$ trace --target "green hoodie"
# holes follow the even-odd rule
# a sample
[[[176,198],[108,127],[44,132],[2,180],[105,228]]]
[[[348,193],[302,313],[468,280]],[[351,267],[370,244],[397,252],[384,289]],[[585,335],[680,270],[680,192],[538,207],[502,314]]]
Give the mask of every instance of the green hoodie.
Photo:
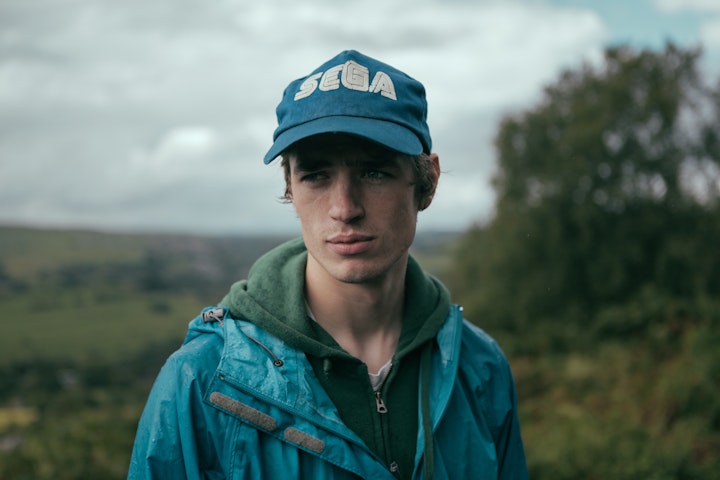
[[[252,322],[306,354],[320,382],[336,406],[342,419],[385,463],[400,478],[411,476],[414,463],[418,425],[418,392],[421,351],[433,346],[432,340],[445,320],[450,305],[448,292],[441,283],[424,272],[411,256],[407,268],[403,328],[391,371],[381,390],[382,399],[388,409],[386,413],[378,413],[376,395],[371,386],[366,365],[343,350],[328,333],[308,316],[304,294],[307,251],[302,239],[296,239],[274,249],[259,259],[249,272],[248,279],[236,283],[221,302],[235,318],[241,318]]]

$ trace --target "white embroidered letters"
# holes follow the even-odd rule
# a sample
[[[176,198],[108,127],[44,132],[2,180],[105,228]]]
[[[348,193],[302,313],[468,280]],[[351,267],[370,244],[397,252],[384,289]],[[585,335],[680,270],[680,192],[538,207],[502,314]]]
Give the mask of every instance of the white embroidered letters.
[[[352,90],[373,93],[378,93],[387,98],[397,100],[394,85],[390,76],[382,71],[378,71],[370,83],[370,73],[368,68],[353,61],[349,61],[343,64],[332,67],[324,72],[317,73],[310,76],[302,82],[294,97],[296,101],[310,96],[318,90],[323,91],[337,90],[342,87]]]
[[[317,79],[321,77],[322,73],[317,73],[309,77],[304,81],[302,83],[298,92],[294,95],[294,100],[298,100],[310,96],[314,92],[318,84]]]
[[[362,91],[367,91],[369,83],[369,71],[367,68],[352,61],[347,61],[343,67],[342,72],[342,83],[347,89]]]
[[[375,93],[379,93],[384,96],[393,100],[397,100],[395,92],[394,85],[391,79],[388,75],[381,71],[379,71],[375,76],[370,86],[369,91]]]
[[[343,69],[343,65],[339,65],[328,69],[323,75],[319,87],[320,91],[326,91],[338,89],[340,85],[340,81],[338,77],[339,73]]]

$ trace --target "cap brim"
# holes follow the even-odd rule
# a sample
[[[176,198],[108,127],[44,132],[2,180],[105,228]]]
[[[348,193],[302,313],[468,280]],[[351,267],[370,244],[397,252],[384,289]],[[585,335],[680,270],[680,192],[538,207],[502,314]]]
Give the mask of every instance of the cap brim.
[[[264,158],[264,163],[269,164],[291,145],[298,141],[311,136],[324,133],[345,133],[359,136],[404,154],[411,155],[418,155],[423,152],[422,144],[416,135],[410,130],[395,123],[362,117],[330,116],[313,120],[286,130],[279,134]]]

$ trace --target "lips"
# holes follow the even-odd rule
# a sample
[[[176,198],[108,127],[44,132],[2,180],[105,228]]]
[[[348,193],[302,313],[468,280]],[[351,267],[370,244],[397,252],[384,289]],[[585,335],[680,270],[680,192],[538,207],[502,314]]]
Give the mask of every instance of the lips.
[[[366,251],[370,248],[374,238],[371,236],[359,234],[341,234],[330,238],[327,242],[331,249],[336,253],[340,255],[356,255]]]

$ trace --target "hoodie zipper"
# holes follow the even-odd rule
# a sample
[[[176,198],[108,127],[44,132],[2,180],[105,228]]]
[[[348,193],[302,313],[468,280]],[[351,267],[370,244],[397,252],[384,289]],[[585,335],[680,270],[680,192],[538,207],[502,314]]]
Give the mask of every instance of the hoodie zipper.
[[[377,412],[383,414],[388,412],[387,408],[382,398],[382,394],[380,389],[378,389],[378,390],[373,393],[375,393],[375,397],[376,405]]]
[[[383,390],[393,370],[393,365],[391,364],[387,374],[379,386],[377,390],[374,391],[374,395],[376,404],[376,411],[380,414],[380,418],[379,418],[382,435],[383,450],[385,451],[385,458],[391,459],[388,449],[388,440],[386,437],[386,429],[385,420],[381,417],[389,411],[383,399]],[[395,476],[399,475],[397,462],[392,461],[388,467],[389,471]]]
[[[382,391],[393,369],[393,365],[391,364],[385,377],[379,386],[377,390],[374,391],[374,393],[376,404],[376,409],[378,413],[383,414],[387,413],[388,411],[387,407],[382,397]]]

